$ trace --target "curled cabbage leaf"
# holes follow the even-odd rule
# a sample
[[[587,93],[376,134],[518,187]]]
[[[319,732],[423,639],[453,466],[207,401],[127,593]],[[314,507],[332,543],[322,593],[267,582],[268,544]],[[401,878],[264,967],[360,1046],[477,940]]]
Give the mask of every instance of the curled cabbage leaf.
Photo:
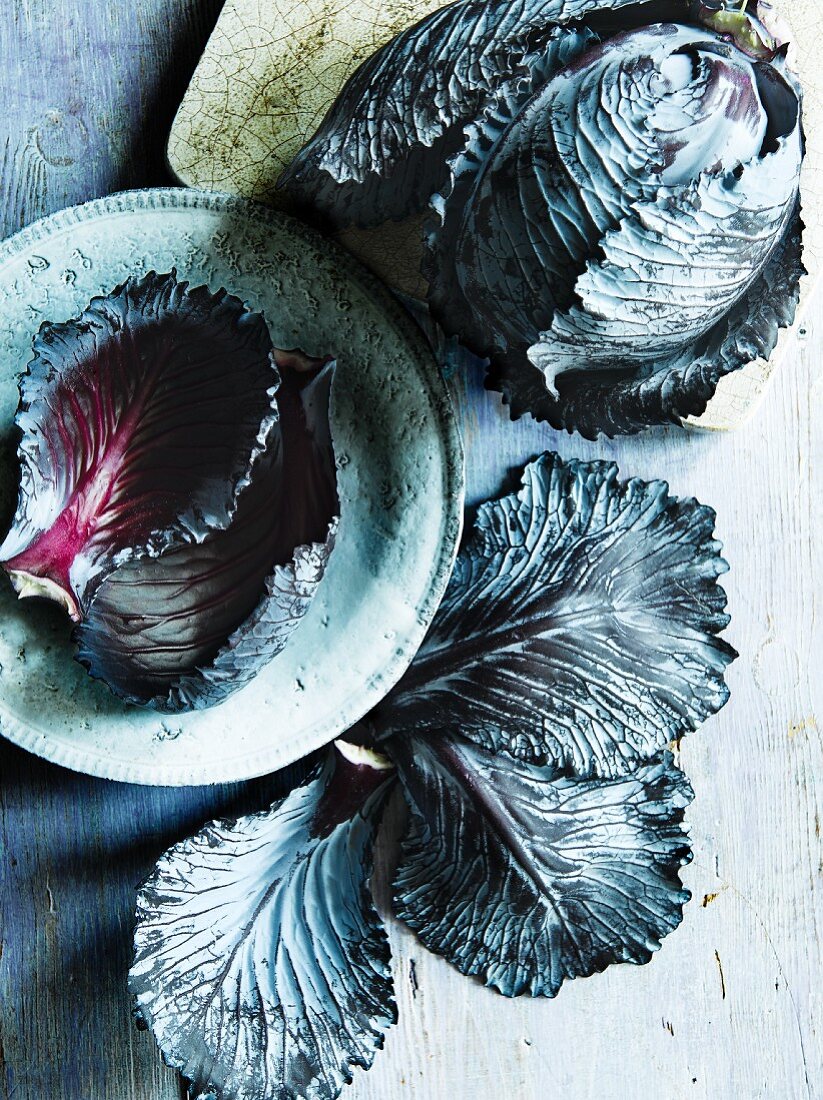
[[[367,61],[349,82],[312,140],[281,179],[292,195],[337,225],[367,224],[419,210],[428,190],[434,212],[425,231],[430,310],[445,330],[491,361],[491,385],[502,390],[515,417],[525,412],[588,436],[632,431],[702,413],[722,376],[773,350],[779,328],[793,321],[801,273],[799,174],[803,153],[800,90],[754,4],[691,3],[686,0],[586,3],[573,0],[513,0],[490,4],[462,0],[418,23]]]
[[[135,954],[129,982],[142,1020],[152,1028],[166,1060],[192,1080],[192,1096],[213,1092],[240,1100],[304,1097],[332,1100],[352,1077],[351,1066],[369,1067],[383,1042],[383,1031],[396,1020],[388,938],[369,893],[375,835],[393,778],[390,768],[338,742],[314,777],[262,813],[207,824],[197,835],[168,850],[138,894]]]
[[[0,560],[20,596],[44,596],[60,602],[74,621],[79,660],[124,699],[170,711],[211,706],[241,685],[281,649],[310,602],[332,548],[337,497],[328,413],[333,363],[274,348],[263,317],[226,292],[191,287],[174,276],[151,273],[93,301],[77,320],[43,326],[34,342],[34,357],[20,383],[21,483],[16,515],[0,551]]]
[[[298,205],[321,213],[336,229],[350,224],[369,226],[424,210],[432,193],[447,180],[446,159],[462,146],[462,125],[473,119],[500,84],[501,74],[528,73],[537,59],[547,75],[571,61],[597,37],[585,27],[556,25],[560,17],[575,18],[596,8],[596,0],[472,0],[441,8],[387,44],[353,74],[314,135],[277,181]]]
[[[713,534],[714,512],[693,500],[672,499],[665,482],[619,481],[617,466],[603,462],[564,462],[548,453],[526,466],[520,491],[481,506],[471,532],[459,556],[447,592],[415,660],[376,713],[376,724],[390,732],[452,729],[484,748],[559,771],[612,778],[651,758],[721,708],[729,697],[723,674],[736,652],[719,634],[728,623],[725,594],[717,579],[728,569]]]
[[[616,962],[646,963],[682,918],[682,906],[690,897],[679,879],[680,868],[692,858],[683,824],[684,810],[692,798],[691,787],[668,753],[628,774],[606,782],[556,774],[550,769],[512,761],[508,763],[449,732],[425,738],[412,736],[396,745],[394,753],[411,812],[395,881],[395,910],[429,949],[445,957],[464,974],[476,976],[506,996],[555,996],[564,980],[593,974]]]

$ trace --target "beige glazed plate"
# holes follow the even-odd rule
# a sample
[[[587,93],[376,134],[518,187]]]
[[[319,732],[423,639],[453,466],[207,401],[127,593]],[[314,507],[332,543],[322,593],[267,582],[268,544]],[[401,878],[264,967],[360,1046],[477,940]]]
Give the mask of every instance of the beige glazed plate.
[[[78,315],[93,296],[109,292],[128,276],[176,268],[181,279],[234,293],[265,315],[275,345],[337,356],[332,416],[341,504],[340,533],[316,597],[284,649],[249,684],[216,708],[169,717],[119,702],[74,661],[68,621],[60,609],[37,600],[17,601],[6,579],[0,580],[0,732],[21,746],[65,766],[112,779],[170,785],[235,781],[275,770],[330,741],[369,711],[398,679],[414,655],[440,601],[453,564],[462,520],[462,453],[449,397],[420,331],[383,288],[348,255],[289,218],[243,200],[180,189],[127,192],[61,212],[26,229],[0,246],[0,523],[11,518],[17,482],[15,413],[18,375],[30,359],[32,336],[44,320],[64,321]]]
[[[276,203],[275,182],[283,169],[311,135],[349,76],[363,60],[397,33],[443,5],[438,0],[227,0],[174,122],[167,147],[170,168],[183,183]],[[805,90],[804,115],[808,144],[802,182],[804,205],[804,260],[810,274],[804,283],[799,319],[820,270],[823,253],[823,70],[818,55],[818,43],[823,22],[823,0],[771,0],[775,15],[791,28],[789,61],[800,77]],[[383,279],[411,294],[424,295],[426,286],[418,274],[420,226],[411,221],[366,232],[350,231],[341,237],[348,248],[363,258]],[[712,430],[732,429],[747,420],[761,402],[773,371],[784,357],[794,330],[784,331],[768,363],[758,360],[723,378],[704,415],[686,422],[691,426]]]

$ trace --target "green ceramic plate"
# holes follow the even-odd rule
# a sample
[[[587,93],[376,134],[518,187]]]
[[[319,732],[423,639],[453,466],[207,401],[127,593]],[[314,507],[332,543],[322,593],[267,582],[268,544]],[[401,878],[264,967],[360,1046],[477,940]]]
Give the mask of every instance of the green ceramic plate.
[[[286,647],[252,682],[219,707],[171,717],[121,704],[74,661],[68,622],[57,608],[35,601],[18,602],[6,580],[0,581],[0,731],[17,744],[62,765],[112,779],[155,784],[198,784],[243,779],[277,769],[331,740],[370,710],[402,674],[421,642],[450,575],[461,527],[463,479],[461,446],[449,398],[424,338],[389,293],[346,254],[295,221],[243,200],[183,188],[122,193],[61,212],[34,224],[0,246],[0,508],[4,522],[13,510],[17,475],[13,418],[17,403],[17,377],[30,358],[31,338],[43,320],[64,321],[78,314],[93,296],[109,292],[127,276],[176,268],[181,279],[231,291],[265,314],[275,345],[338,356],[332,414],[341,501],[340,535],[316,598]]]

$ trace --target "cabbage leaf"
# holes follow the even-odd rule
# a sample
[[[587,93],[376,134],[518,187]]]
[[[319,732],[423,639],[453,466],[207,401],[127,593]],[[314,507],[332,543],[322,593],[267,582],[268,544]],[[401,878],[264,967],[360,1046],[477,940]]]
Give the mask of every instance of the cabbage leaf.
[[[521,491],[481,506],[438,613],[411,667],[376,713],[381,727],[390,734],[404,730],[453,729],[487,749],[582,775],[617,776],[658,753],[669,741],[692,729],[724,704],[729,694],[722,676],[735,651],[718,634],[728,623],[725,594],[716,579],[727,569],[713,535],[714,513],[694,501],[671,499],[665,482],[619,481],[616,466],[603,462],[562,462],[557,455],[545,455],[526,467]]]
[[[216,1090],[237,1100],[260,1100],[300,1096],[331,1100],[351,1078],[351,1066],[369,1067],[388,1027],[396,1018],[387,938],[367,888],[372,866],[374,835],[393,778],[386,769],[356,762],[332,748],[317,775],[264,812],[230,821],[213,821],[192,838],[168,850],[138,894],[135,954],[129,983],[142,1019],[152,1028],[166,1060],[192,1081],[194,1095]]]
[[[334,545],[332,522],[339,507],[329,417],[334,360],[273,347],[265,320],[232,295],[179,283],[173,273],[129,280],[111,294],[94,300],[77,320],[43,327],[34,343],[34,358],[21,384],[21,486],[17,514],[0,552],[2,563],[21,596],[47,596],[60,602],[74,619],[79,661],[125,700],[167,711],[212,706],[243,685],[283,647],[312,600]]]
[[[682,906],[690,896],[679,880],[679,869],[692,857],[682,825],[684,809],[692,799],[691,786],[667,753],[629,775],[606,781],[556,775],[552,770],[500,759],[448,731],[424,737],[410,736],[393,750],[410,808],[410,818],[394,883],[396,911],[428,948],[505,995],[555,996],[564,980],[593,974],[616,962],[645,963],[682,919]]]
[[[100,579],[116,565],[144,556],[155,558],[170,549],[202,543],[212,532],[228,529],[255,464],[279,434],[275,395],[279,377],[270,356],[271,341],[263,319],[224,291],[217,295],[153,272],[139,280],[130,279],[110,295],[95,299],[75,321],[43,325],[33,345],[34,357],[20,383],[21,402],[16,421],[20,431],[21,485],[17,513],[0,552],[0,559],[18,586],[41,581],[61,590],[75,620],[81,617]]]
[[[545,78],[573,60],[598,37],[578,22],[603,6],[596,0],[460,0],[434,12],[401,34],[364,62],[348,81],[317,130],[277,183],[302,205],[323,214],[335,225],[376,225],[385,220],[402,218],[424,208],[431,194],[445,181],[446,159],[462,142],[462,129],[498,91],[503,80],[527,76],[538,65]],[[612,8],[635,6],[637,0],[612,0]]]

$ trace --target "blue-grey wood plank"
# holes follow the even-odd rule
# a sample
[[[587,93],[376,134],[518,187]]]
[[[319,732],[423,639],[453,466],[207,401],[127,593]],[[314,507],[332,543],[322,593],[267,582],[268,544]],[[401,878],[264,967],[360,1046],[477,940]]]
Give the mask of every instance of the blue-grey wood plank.
[[[1,0],[0,17],[0,231],[4,235],[53,210],[123,188],[167,182],[163,147],[171,121],[221,6],[222,0],[56,0]]]

